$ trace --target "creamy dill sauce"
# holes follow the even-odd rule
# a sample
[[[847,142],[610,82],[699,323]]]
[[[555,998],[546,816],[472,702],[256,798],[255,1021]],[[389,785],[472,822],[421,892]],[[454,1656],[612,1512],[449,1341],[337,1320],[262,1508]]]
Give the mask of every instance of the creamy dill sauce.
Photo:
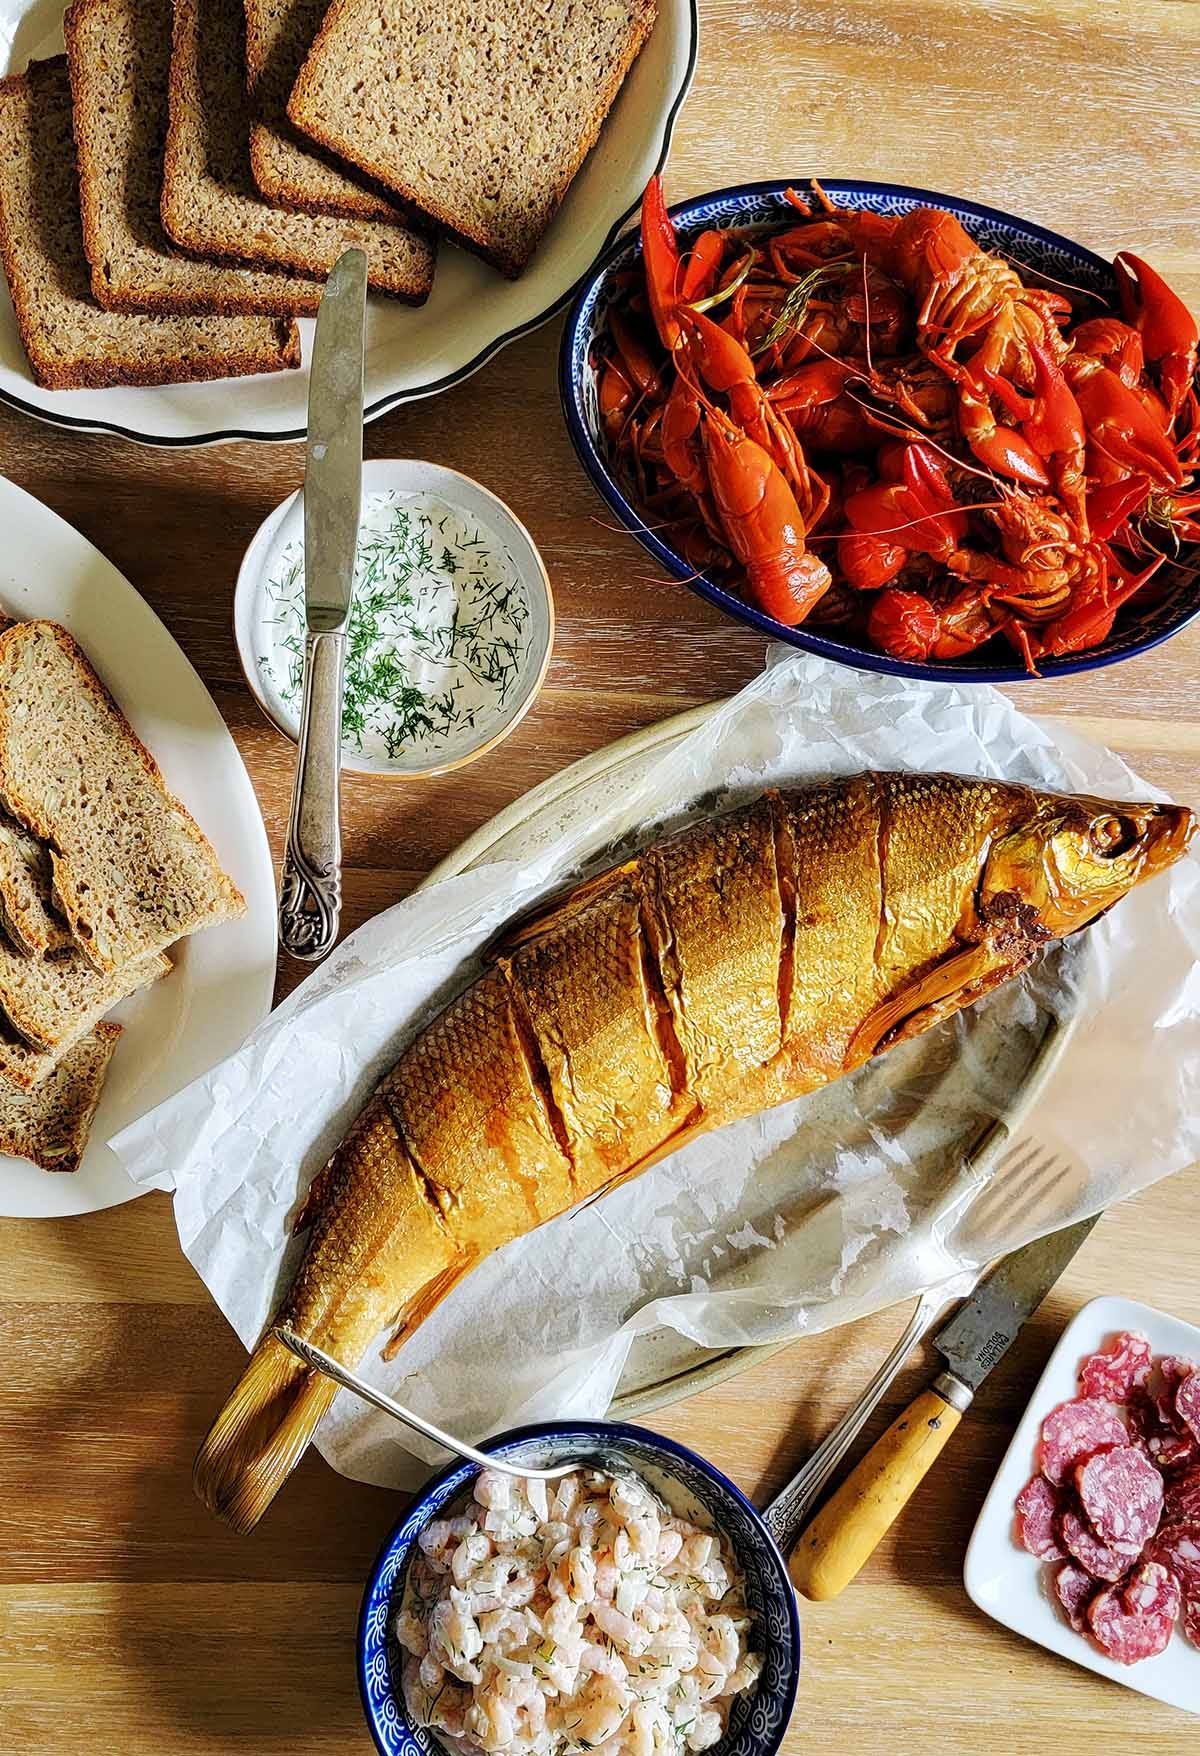
[[[499,730],[521,678],[530,649],[530,607],[525,588],[506,550],[492,533],[457,508],[432,494],[379,491],[364,496],[357,548],[354,596],[347,633],[342,742],[346,752],[400,762],[466,754]],[[264,688],[293,725],[298,724],[302,690],[305,628],[303,540],[296,537],[280,551],[266,579],[258,664]]]

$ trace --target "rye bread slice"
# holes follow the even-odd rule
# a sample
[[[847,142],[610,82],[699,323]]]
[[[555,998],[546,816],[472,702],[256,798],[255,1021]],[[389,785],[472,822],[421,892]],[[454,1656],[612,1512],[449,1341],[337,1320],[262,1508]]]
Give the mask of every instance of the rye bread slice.
[[[93,298],[81,227],[69,79],[65,56],[31,64],[26,73],[0,80],[0,246],[21,340],[36,381],[50,389],[163,384],[277,371],[300,364],[299,338],[294,323],[281,319],[131,315],[104,311]]]
[[[60,1055],[124,998],[170,972],[170,960],[158,953],[136,959],[110,972],[99,972],[76,945],[46,960],[24,958],[5,940],[0,938],[0,1009],[20,1038],[36,1050]]]
[[[72,1172],[77,1170],[85,1148],[113,1053],[121,1034],[121,1025],[103,1021],[58,1060],[41,1083],[28,1092],[0,1082],[0,1152],[28,1160],[49,1172]]]
[[[85,251],[90,262],[92,294],[105,309],[180,314],[197,313],[290,315],[296,309],[298,285],[302,304],[312,297],[310,284],[279,270],[253,270],[197,261],[175,251],[162,228],[160,212],[172,28],[172,0],[75,0],[63,18],[72,91]]]
[[[328,0],[244,0],[248,89],[254,118],[250,134],[250,162],[255,185],[269,202],[313,213],[400,223],[405,217],[391,200],[301,136],[286,116],[289,95],[322,19]]]
[[[166,233],[183,249],[206,257],[276,265],[323,280],[345,249],[355,245],[367,254],[370,286],[415,304],[426,299],[432,281],[434,246],[429,239],[403,226],[300,213],[275,207],[264,200],[254,184],[249,162],[250,101],[245,82],[245,24],[242,0],[175,0],[173,45],[170,72],[170,109],[161,210]],[[322,288],[312,285],[310,308],[315,309]]]
[[[655,0],[544,0],[536,6],[525,0],[333,0],[292,93],[287,114],[298,128],[437,221],[512,278],[523,270],[591,147],[656,16]]]
[[[0,813],[0,923],[14,950],[25,958],[38,959],[66,949],[74,943],[66,923],[53,906],[50,850],[14,819]]]
[[[244,912],[244,900],[220,867],[213,850],[181,803],[168,792],[157,766],[70,635],[54,622],[35,620],[17,624],[0,635],[0,804],[51,847],[54,896],[77,942],[95,967],[106,972],[163,949],[182,936]]]

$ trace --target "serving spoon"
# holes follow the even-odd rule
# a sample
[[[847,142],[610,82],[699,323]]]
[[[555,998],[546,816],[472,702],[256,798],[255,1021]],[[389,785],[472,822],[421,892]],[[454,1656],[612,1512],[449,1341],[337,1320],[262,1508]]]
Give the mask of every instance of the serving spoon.
[[[599,1458],[575,1458],[572,1462],[546,1468],[537,1468],[523,1464],[511,1464],[478,1449],[442,1429],[375,1388],[358,1374],[287,1327],[279,1325],[272,1333],[300,1359],[338,1384],[421,1435],[464,1459],[487,1469],[519,1479],[534,1479],[548,1482],[560,1480],[590,1464],[598,1464],[610,1475],[614,1473],[610,1463]]]

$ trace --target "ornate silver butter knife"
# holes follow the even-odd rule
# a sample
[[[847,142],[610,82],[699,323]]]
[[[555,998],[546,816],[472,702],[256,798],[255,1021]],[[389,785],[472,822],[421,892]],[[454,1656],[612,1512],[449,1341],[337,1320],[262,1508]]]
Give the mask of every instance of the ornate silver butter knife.
[[[336,941],[341,903],[341,853],[339,791],[345,633],[351,604],[361,499],[363,377],[367,257],[361,250],[349,249],[335,263],[319,305],[310,374],[304,501],[304,547],[306,630],[304,677],[296,772],[280,885],[279,923],[282,946],[294,957],[314,961],[326,956]]]

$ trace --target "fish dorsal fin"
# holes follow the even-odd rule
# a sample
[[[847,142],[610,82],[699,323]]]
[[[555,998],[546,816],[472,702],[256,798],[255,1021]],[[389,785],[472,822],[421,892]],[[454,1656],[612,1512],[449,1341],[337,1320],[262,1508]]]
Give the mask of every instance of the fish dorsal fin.
[[[620,865],[551,895],[501,930],[500,934],[487,946],[486,954],[492,961],[549,934],[597,900],[630,879],[637,870],[638,860],[634,858]]]
[[[909,979],[877,1005],[859,1025],[850,1043],[844,1060],[848,1071],[878,1053],[886,1041],[889,1047],[899,1026],[921,1014],[931,1024],[955,1011],[964,993],[990,978],[1001,968],[1007,974],[1012,964],[1011,957],[999,963],[996,949],[986,939],[953,951],[915,978]],[[926,1026],[922,1024],[904,1034],[915,1035]]]

